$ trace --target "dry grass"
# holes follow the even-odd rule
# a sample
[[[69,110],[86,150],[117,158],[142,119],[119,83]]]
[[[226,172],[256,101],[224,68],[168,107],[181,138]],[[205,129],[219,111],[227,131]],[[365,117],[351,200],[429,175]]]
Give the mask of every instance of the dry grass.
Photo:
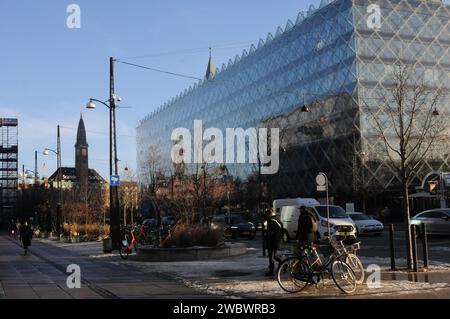
[[[189,225],[181,224],[176,226],[170,235],[165,238],[162,245],[165,248],[170,248],[174,247],[179,248],[184,248],[197,246],[210,247],[214,247],[218,246],[221,241],[223,237],[223,231],[219,230],[214,230],[209,228],[202,225]]]
[[[64,233],[66,234],[70,234],[73,236],[80,236],[101,237],[106,237],[109,233],[109,225],[97,224],[69,224],[65,223],[64,226]]]

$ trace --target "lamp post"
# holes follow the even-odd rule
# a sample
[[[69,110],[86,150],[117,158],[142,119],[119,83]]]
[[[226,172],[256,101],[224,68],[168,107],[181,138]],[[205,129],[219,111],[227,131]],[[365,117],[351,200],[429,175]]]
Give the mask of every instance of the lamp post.
[[[58,124],[57,129],[57,150],[52,150],[54,149],[47,148],[43,151],[43,155],[49,155],[52,151],[57,157],[57,162],[58,182],[57,184],[59,192],[59,200],[57,206],[57,229],[56,229],[59,238],[62,231],[61,225],[64,221],[65,217],[63,213],[63,191],[62,187],[63,187],[62,181],[63,177],[62,170],[61,149],[60,136],[60,127]]]
[[[103,101],[91,98],[85,108],[92,109],[96,109],[95,101],[109,108],[109,127],[110,125],[109,134],[109,169],[110,177],[113,175],[118,175],[117,143],[116,134],[116,122],[115,117],[116,101],[120,102],[122,100],[115,95],[114,81],[114,58],[110,57],[110,96],[108,101]],[[120,248],[120,204],[119,199],[118,186],[110,184],[110,199],[109,197],[110,205],[110,233],[112,241],[112,247],[114,251]],[[109,101],[109,105],[105,102]]]

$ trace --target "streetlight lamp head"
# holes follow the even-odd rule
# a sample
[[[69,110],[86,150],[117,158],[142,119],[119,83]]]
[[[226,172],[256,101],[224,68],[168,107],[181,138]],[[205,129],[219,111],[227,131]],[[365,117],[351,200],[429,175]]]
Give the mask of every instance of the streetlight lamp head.
[[[310,110],[309,106],[305,104],[305,106],[304,104],[301,110],[302,113],[306,113],[310,112]]]
[[[43,155],[49,155],[49,151],[50,150],[46,149],[43,151]]]
[[[436,107],[432,114],[434,116],[439,116],[440,114],[438,110],[437,109]]]
[[[91,100],[87,103],[86,108],[89,109],[95,109],[96,107],[96,105],[94,101]]]

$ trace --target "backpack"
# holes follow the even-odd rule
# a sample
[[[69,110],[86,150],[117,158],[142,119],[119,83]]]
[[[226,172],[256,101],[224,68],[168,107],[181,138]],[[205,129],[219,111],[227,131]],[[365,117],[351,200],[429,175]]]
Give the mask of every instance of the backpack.
[[[299,233],[314,233],[318,231],[318,223],[315,217],[311,213],[308,213],[300,215],[299,220]]]
[[[318,223],[316,218],[311,214],[309,214],[311,221],[311,226],[312,232],[316,233],[318,230]]]

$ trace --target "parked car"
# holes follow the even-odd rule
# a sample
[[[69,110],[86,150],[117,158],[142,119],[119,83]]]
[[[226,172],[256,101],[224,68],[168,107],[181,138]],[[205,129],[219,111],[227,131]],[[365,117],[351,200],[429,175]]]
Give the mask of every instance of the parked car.
[[[213,217],[211,223],[211,227],[214,229],[223,229],[226,237],[233,238],[245,237],[251,240],[256,237],[256,228],[254,224],[250,222],[245,220],[242,216],[236,214],[232,214],[229,216],[225,215],[221,215]]]
[[[336,235],[344,237],[350,241],[356,239],[356,229],[352,220],[340,206],[329,205],[329,214],[330,232],[332,235]],[[285,241],[292,239],[297,237],[298,220],[300,212],[300,206],[296,205],[297,206],[283,206],[281,209],[280,218],[284,231],[283,237]],[[328,236],[328,231],[327,214],[328,210],[326,205],[316,204],[303,205],[310,208],[318,221],[318,232],[319,238],[324,238]]]
[[[166,216],[162,218],[162,226],[165,227],[170,227],[174,226],[177,222],[175,217],[173,216]]]
[[[353,221],[357,230],[357,235],[368,235],[370,234],[378,236],[384,231],[384,225],[379,221],[363,213],[359,212],[352,212],[347,214]]]
[[[419,213],[411,219],[411,225],[417,225],[417,231],[420,236],[422,230],[421,225],[424,224],[426,225],[427,234],[434,235],[450,235],[450,209],[434,209]]]
[[[156,224],[156,219],[152,218],[148,219],[146,219],[142,222],[142,226],[147,230],[152,230],[156,229],[157,223]]]

